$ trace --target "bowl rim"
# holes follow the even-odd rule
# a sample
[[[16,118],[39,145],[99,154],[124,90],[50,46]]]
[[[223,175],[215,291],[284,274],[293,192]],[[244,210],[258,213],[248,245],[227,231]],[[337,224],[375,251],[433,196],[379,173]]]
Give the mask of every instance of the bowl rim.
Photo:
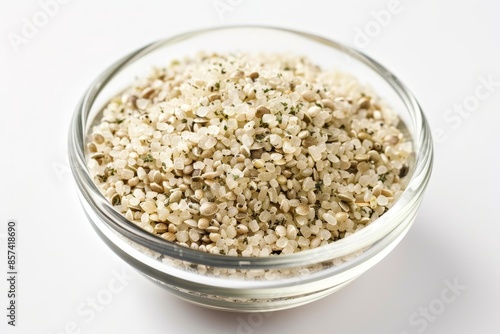
[[[353,253],[378,241],[397,227],[411,207],[419,204],[430,177],[433,159],[433,149],[430,129],[420,106],[411,92],[386,68],[359,50],[327,38],[306,32],[273,26],[257,25],[231,25],[194,30],[155,41],[140,48],[119,59],[102,72],[91,84],[79,102],[72,118],[69,131],[68,152],[72,173],[82,197],[105,223],[109,228],[143,246],[167,256],[185,261],[212,266],[231,268],[237,267],[249,269],[283,268],[327,261]],[[272,31],[292,35],[317,42],[337,50],[368,67],[388,83],[391,88],[396,92],[409,112],[412,127],[416,129],[413,134],[413,147],[415,155],[415,166],[411,177],[402,195],[390,210],[361,230],[347,237],[320,247],[291,254],[268,257],[258,257],[230,256],[210,253],[192,249],[170,242],[148,232],[128,220],[111,205],[100,192],[88,172],[85,154],[86,125],[89,112],[99,94],[109,81],[124,68],[156,50],[193,37],[231,29]]]

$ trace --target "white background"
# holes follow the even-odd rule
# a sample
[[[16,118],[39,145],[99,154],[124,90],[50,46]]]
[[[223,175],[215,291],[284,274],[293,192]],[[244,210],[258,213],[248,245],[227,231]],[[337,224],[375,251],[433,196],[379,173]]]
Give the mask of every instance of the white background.
[[[500,309],[500,259],[499,180],[500,32],[499,3],[489,0],[461,1],[401,0],[398,9],[382,27],[373,14],[389,7],[390,0],[364,1],[253,1],[249,0],[193,1],[93,1],[74,0],[62,5],[43,27],[17,45],[12,36],[22,37],[22,27],[43,9],[36,0],[2,1],[0,5],[0,146],[0,311],[0,333],[144,333],[203,334],[248,333],[262,334],[331,333],[409,334],[418,333],[498,333]],[[307,306],[271,314],[265,318],[203,309],[177,299],[132,271],[101,242],[88,223],[78,202],[66,155],[68,125],[77,101],[94,78],[111,63],[130,51],[154,40],[198,28],[245,23],[273,25],[308,31],[358,47],[388,67],[413,91],[425,111],[436,136],[434,173],[418,217],[409,234],[387,258],[353,283],[337,293]],[[15,218],[19,227],[19,291],[17,327],[6,326],[6,223]],[[123,271],[126,275],[123,287],[102,310],[91,315],[87,302],[107,288],[114,276]],[[419,313],[430,306],[437,307],[447,281],[464,286],[440,314],[430,314],[428,321]],[[476,89],[483,93],[488,92],[481,79],[494,81],[487,97],[475,98]],[[371,29],[369,41],[355,37],[364,29]],[[214,4],[227,4],[225,13],[215,9]]]

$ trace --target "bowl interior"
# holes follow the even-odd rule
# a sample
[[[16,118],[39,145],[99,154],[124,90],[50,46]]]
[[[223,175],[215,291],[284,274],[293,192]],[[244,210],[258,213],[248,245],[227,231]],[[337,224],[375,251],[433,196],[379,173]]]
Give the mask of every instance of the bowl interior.
[[[414,197],[422,192],[427,182],[432,150],[429,131],[417,102],[399,81],[386,69],[363,54],[335,42],[309,34],[281,29],[262,27],[228,27],[193,32],[153,43],[126,56],[107,69],[94,83],[84,97],[74,124],[83,136],[76,145],[79,158],[71,162],[79,165],[80,171],[76,176],[85,179],[82,183],[88,185],[79,187],[87,193],[87,201],[100,201],[96,208],[107,206],[105,210],[100,210],[101,217],[113,228],[118,229],[141,244],[162,253],[198,263],[207,261],[214,264],[225,266],[252,266],[262,267],[279,265],[292,266],[306,262],[312,257],[317,261],[324,261],[351,253],[372,244],[386,235],[398,226],[398,216],[410,206],[415,205]],[[269,258],[233,258],[222,255],[215,255],[189,249],[181,249],[176,245],[143,231],[120,215],[112,214],[111,207],[93,184],[85,165],[84,150],[86,137],[94,123],[98,119],[103,107],[111,98],[131,84],[136,78],[146,75],[151,67],[156,66],[167,65],[173,60],[196,54],[200,50],[211,52],[287,53],[306,56],[325,70],[338,70],[352,74],[364,85],[372,87],[377,95],[396,111],[406,126],[405,130],[414,144],[415,154],[409,173],[417,172],[420,177],[416,180],[411,174],[410,184],[400,200],[387,213],[364,229],[347,238],[317,249],[300,252],[295,254]]]

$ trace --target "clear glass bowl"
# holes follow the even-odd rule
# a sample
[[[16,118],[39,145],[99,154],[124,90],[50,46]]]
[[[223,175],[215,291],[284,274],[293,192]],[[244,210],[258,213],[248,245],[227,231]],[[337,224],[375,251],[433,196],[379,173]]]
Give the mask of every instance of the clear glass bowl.
[[[397,78],[381,65],[360,52],[333,41],[306,33],[269,27],[239,26],[195,31],[155,42],[131,53],[110,66],[91,85],[76,108],[69,132],[69,157],[81,202],[89,220],[100,237],[118,256],[149,278],[182,299],[210,308],[250,312],[279,310],[297,306],[316,300],[340,289],[381,260],[399,243],[413,223],[431,173],[433,151],[430,131],[421,109],[414,97]],[[126,219],[100,194],[87,169],[85,145],[89,131],[104,106],[111,98],[131,84],[137,76],[144,76],[152,65],[168,64],[170,60],[193,54],[201,50],[221,52],[242,51],[288,52],[305,55],[324,69],[336,68],[353,74],[364,84],[369,86],[400,115],[413,142],[414,154],[411,161],[407,187],[402,196],[388,212],[362,230],[350,236],[325,246],[289,255],[260,258],[234,257],[210,254],[180,246],[148,233]]]

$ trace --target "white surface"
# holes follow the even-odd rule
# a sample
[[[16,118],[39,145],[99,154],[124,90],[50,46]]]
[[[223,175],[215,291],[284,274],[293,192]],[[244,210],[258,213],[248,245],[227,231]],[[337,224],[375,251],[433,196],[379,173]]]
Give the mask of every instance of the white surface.
[[[498,207],[499,122],[500,84],[467,115],[447,114],[448,108],[471,101],[481,77],[500,82],[499,4],[492,1],[421,1],[401,0],[399,10],[367,46],[357,44],[365,51],[393,71],[414,93],[422,105],[433,128],[441,128],[447,137],[435,145],[435,164],[433,176],[417,221],[401,244],[381,263],[340,292],[307,306],[272,314],[268,317],[216,312],[193,306],[179,300],[135,274],[101,311],[92,314],[87,303],[111,284],[115,284],[113,271],[127,270],[127,266],[101,242],[88,223],[78,202],[66,156],[68,124],[76,103],[93,78],[112,62],[132,50],[154,40],[197,28],[218,25],[248,23],[278,25],[311,32],[354,45],[357,28],[371,27],[371,12],[388,7],[390,0],[364,1],[279,1],[221,0],[214,3],[226,3],[231,9],[219,16],[211,1],[69,1],[41,29],[16,50],[9,41],[9,33],[21,34],[24,18],[30,19],[42,9],[37,1],[1,1],[0,8],[1,61],[0,65],[1,117],[0,127],[1,145],[0,250],[0,333],[204,333],[208,334],[243,333],[268,334],[295,333],[408,333],[498,333],[498,316],[500,312],[500,254]],[[8,219],[16,219],[19,226],[19,290],[17,327],[6,326],[5,307],[7,302],[5,229]],[[430,321],[419,315],[421,308],[440,305],[441,293],[455,279],[467,288]]]

